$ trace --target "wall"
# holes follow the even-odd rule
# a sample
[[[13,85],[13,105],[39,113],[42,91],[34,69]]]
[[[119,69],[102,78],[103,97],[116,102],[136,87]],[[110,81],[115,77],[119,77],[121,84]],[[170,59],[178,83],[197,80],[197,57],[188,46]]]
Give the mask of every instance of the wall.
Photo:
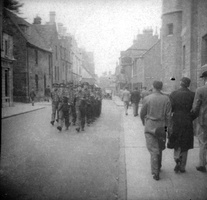
[[[51,84],[51,76],[49,72],[50,71],[49,67],[51,68],[53,66],[49,66],[49,56],[51,54],[45,51],[43,51],[39,49],[31,47],[28,47],[28,60],[29,78],[29,90],[30,92],[33,87],[36,91],[36,94],[37,100],[43,100],[44,98],[45,88],[49,85]],[[35,75],[38,75],[38,90],[36,87],[35,79]],[[39,52],[38,53],[38,64],[36,64],[36,58],[35,51]],[[44,75],[46,79],[46,84],[44,81]]]

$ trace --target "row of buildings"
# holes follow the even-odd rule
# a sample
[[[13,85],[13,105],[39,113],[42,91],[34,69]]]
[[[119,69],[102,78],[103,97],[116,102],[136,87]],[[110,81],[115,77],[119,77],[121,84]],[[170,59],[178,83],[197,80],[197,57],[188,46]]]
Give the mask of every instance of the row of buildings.
[[[154,80],[161,80],[164,84],[164,91],[169,92],[178,89],[181,77],[185,76],[191,78],[191,88],[194,92],[197,87],[202,85],[201,79],[199,77],[202,72],[207,71],[207,0],[162,0],[162,25],[159,38],[158,33],[153,34],[153,29],[145,29],[142,34],[138,34],[136,40],[133,41],[133,45],[126,50],[120,53],[119,63],[117,65],[115,75],[116,73],[116,90],[118,91],[127,85],[131,90],[135,87],[141,88],[146,87],[150,89]]]
[[[36,92],[38,101],[44,99],[45,93],[45,88],[49,85],[51,89],[53,83],[67,83],[72,81],[75,83],[82,81],[87,81],[91,84],[95,84],[96,80],[95,70],[93,53],[80,48],[79,48],[75,38],[71,34],[67,33],[67,28],[61,23],[56,23],[56,12],[49,12],[49,22],[42,24],[40,16],[35,17],[33,23],[31,24],[8,9],[4,8],[1,12],[1,55],[2,77],[2,106],[11,106],[14,101],[21,102],[30,102],[29,94],[32,88],[34,88]]]

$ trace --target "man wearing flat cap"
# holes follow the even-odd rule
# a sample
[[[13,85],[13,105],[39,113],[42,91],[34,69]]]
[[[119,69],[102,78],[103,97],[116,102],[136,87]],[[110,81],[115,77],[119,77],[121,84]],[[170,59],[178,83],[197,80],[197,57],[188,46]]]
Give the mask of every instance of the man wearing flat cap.
[[[170,100],[168,96],[163,94],[161,91],[163,84],[161,81],[154,81],[153,84],[153,93],[147,96],[143,99],[143,104],[140,113],[140,117],[144,126],[145,126],[145,135],[147,148],[150,154],[151,158],[151,172],[153,176],[153,179],[158,180],[160,179],[159,174],[161,166],[162,157],[163,143],[161,139],[165,140],[165,137],[162,136],[165,135],[165,127],[167,127],[170,119],[171,113],[171,107]],[[162,144],[161,146],[159,145]]]
[[[199,143],[200,148],[199,153],[199,165],[195,168],[199,171],[202,172],[206,172],[207,159],[206,155],[207,157],[207,71],[205,71],[201,74],[200,78],[202,78],[204,82],[204,85],[201,87],[197,88],[195,95],[193,106],[193,110],[195,114],[196,113],[198,117],[196,127],[196,133]]]
[[[174,159],[176,163],[176,165],[174,169],[175,173],[179,172],[184,173],[185,171],[187,159],[188,151],[189,149],[193,149],[194,139],[193,125],[193,121],[195,118],[194,114],[192,113],[192,109],[194,97],[194,92],[190,91],[188,88],[190,85],[191,80],[187,77],[183,77],[180,81],[180,88],[170,94],[170,98],[172,107],[172,132],[169,138],[168,144],[168,148],[173,149],[174,149]]]

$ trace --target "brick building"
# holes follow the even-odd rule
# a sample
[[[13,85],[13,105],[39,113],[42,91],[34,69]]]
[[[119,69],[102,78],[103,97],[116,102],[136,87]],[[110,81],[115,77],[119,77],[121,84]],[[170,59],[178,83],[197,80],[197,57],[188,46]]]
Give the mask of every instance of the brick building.
[[[16,60],[13,65],[13,95],[14,101],[29,102],[29,95],[31,88],[34,88],[36,92],[37,98],[39,100],[43,98],[46,86],[51,84],[52,76],[52,60],[51,62],[52,54],[51,49],[40,35],[34,26],[23,19],[19,17],[12,12],[4,8],[4,18],[5,22],[4,31],[9,33],[13,36],[14,50],[14,57]]]
[[[191,89],[194,90],[203,83],[201,83],[199,77],[202,72],[207,70],[207,11],[207,0],[181,0],[163,0],[162,18],[161,41],[161,61],[164,71],[164,89],[169,92],[178,88],[180,79],[183,76],[188,76],[191,80]],[[175,77],[175,81],[170,81],[171,77]]]

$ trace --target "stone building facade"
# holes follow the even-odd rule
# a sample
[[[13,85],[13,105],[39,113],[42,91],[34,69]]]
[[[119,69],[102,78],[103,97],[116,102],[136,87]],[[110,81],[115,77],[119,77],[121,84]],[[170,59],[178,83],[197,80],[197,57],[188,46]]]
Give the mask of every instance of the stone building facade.
[[[141,89],[144,79],[144,74],[143,69],[144,69],[141,56],[145,53],[154,45],[158,42],[158,35],[156,34],[153,35],[153,30],[151,29],[145,29],[142,34],[138,34],[136,40],[133,41],[133,45],[125,51],[122,51],[119,60],[120,65],[122,66],[121,73],[124,74],[125,86],[127,85],[130,89],[131,90],[133,90],[135,86]]]
[[[159,39],[156,44],[155,44],[146,52],[137,58],[133,66],[133,71],[132,82],[134,87],[138,87],[140,90],[142,87],[146,87],[148,89],[150,89],[154,80],[158,80],[163,81],[163,70],[161,64],[161,43]]]
[[[26,102],[30,102],[29,94],[32,88],[34,88],[37,96],[37,100],[44,98],[45,88],[48,84],[51,84],[52,68],[52,61],[51,63],[52,54],[51,49],[47,45],[43,39],[39,34],[35,27],[23,19],[19,17],[10,11],[4,8],[4,14],[5,22],[4,31],[9,32],[13,36],[14,50],[14,56],[15,60],[13,67],[13,95],[14,101]]]
[[[13,62],[15,61],[13,55],[13,37],[7,33],[3,31],[2,35],[2,39],[1,58],[1,78],[2,100],[2,107],[12,106],[13,104]]]
[[[162,18],[161,41],[161,63],[163,67],[164,73],[164,89],[169,92],[173,90],[178,89],[179,85],[180,78],[183,76],[188,76],[191,80],[191,88],[193,91],[202,84],[200,81],[199,77],[202,71],[207,70],[207,22],[207,1],[203,0],[163,0]],[[176,81],[171,81],[172,76]]]

